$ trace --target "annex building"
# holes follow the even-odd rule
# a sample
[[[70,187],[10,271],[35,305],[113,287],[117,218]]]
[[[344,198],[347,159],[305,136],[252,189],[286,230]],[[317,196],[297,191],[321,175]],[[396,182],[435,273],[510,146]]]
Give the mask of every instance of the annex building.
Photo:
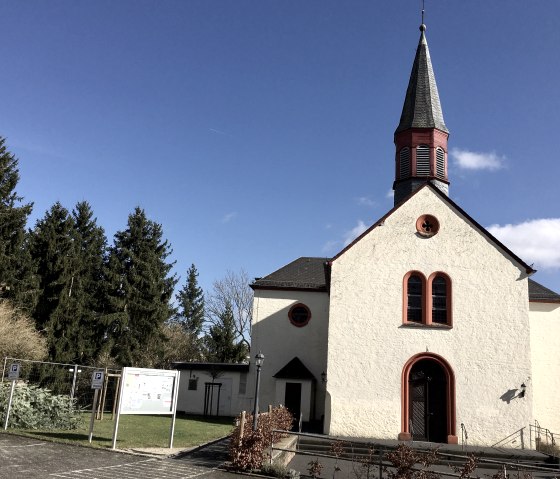
[[[395,147],[394,207],[332,259],[303,257],[254,282],[252,352],[262,351],[267,356],[261,375],[260,404],[284,404],[305,421],[318,423],[324,433],[346,436],[457,443],[464,423],[471,444],[493,444],[537,419],[542,426],[560,433],[560,416],[557,412],[560,393],[560,295],[529,279],[535,271],[493,236],[448,196],[448,130],[445,124],[425,34],[423,24],[400,120],[394,135]]]

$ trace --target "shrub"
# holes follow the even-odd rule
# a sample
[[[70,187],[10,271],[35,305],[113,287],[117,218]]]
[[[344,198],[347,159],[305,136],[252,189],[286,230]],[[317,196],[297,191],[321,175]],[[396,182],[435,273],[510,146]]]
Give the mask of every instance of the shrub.
[[[414,450],[410,446],[400,443],[395,450],[387,454],[386,457],[391,463],[394,469],[386,469],[388,479],[439,479],[440,475],[430,469],[430,467],[438,462],[438,453],[437,448],[426,453]],[[416,467],[417,463],[420,467]]]
[[[266,463],[262,465],[260,472],[261,474],[273,477],[282,478],[286,477],[288,473],[287,467],[281,464],[270,464]]]
[[[292,427],[293,421],[293,416],[285,407],[280,406],[273,409],[270,413],[260,414],[258,420],[258,426],[256,431],[252,430],[253,415],[246,414],[246,421],[242,439],[240,436],[240,426],[237,426],[232,435],[230,443],[230,457],[233,468],[239,470],[256,470],[262,467],[265,456],[266,449],[270,447],[272,442],[276,442],[286,434],[278,433],[273,433],[273,429],[288,430]]]
[[[47,355],[47,345],[46,338],[37,331],[32,320],[16,309],[5,299],[0,302],[0,358],[9,357],[41,360]]]
[[[56,395],[47,389],[21,383],[15,386],[9,420],[9,427],[13,428],[36,429],[76,429],[80,426],[81,418],[73,400],[69,396],[63,395]],[[0,386],[0,423],[4,424],[11,387],[11,383],[5,383]]]

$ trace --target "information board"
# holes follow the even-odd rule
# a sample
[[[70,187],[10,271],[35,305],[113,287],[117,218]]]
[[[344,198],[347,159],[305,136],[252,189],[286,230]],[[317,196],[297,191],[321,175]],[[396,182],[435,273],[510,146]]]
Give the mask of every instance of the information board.
[[[177,376],[177,371],[160,370],[139,368],[124,368],[122,382],[123,380],[122,400],[120,414],[161,414],[166,415],[173,414],[173,396],[174,388]]]
[[[175,423],[179,381],[179,370],[166,370],[124,367],[122,371],[117,412],[114,427],[112,443],[112,450],[116,449],[118,431],[120,415],[172,415],[169,447],[172,448]]]

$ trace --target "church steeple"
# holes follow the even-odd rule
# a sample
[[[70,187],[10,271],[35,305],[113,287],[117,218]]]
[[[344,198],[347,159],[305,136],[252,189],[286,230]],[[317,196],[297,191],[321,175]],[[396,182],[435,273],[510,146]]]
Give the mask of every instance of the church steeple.
[[[414,61],[399,124],[395,132],[396,157],[395,180],[393,187],[395,194],[395,205],[397,204],[423,184],[430,181],[447,194],[448,190],[447,161],[447,141],[449,132],[445,124],[425,33],[426,27],[423,23],[420,27],[421,34]]]

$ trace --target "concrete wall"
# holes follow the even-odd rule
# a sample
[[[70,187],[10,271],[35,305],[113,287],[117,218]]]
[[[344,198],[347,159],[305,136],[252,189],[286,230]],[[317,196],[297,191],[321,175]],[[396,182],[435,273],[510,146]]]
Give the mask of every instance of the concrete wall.
[[[528,384],[528,388],[533,388],[534,406],[533,417],[539,422],[542,427],[547,428],[553,432],[560,434],[560,413],[559,409],[560,387],[560,303],[550,303],[530,302],[531,352],[533,369],[532,380]]]
[[[345,436],[364,436],[395,439],[401,430],[401,378],[403,367],[412,356],[428,351],[444,358],[454,371],[456,382],[456,429],[459,435],[461,422],[467,426],[470,444],[493,444],[530,422],[532,409],[532,392],[529,388],[524,398],[515,398],[522,382],[531,375],[527,281],[524,271],[430,189],[424,188],[385,220],[383,225],[375,228],[333,262],[328,337],[328,364],[327,433]],[[445,272],[452,280],[453,325],[452,329],[403,326],[403,276],[411,270],[418,270],[427,277],[437,271]],[[429,239],[418,235],[415,226],[417,218],[424,214],[434,215],[440,222],[440,232]]]
[[[290,361],[297,356],[316,378],[315,385],[317,398],[315,411],[310,410],[310,419],[320,419],[324,412],[324,387],[321,381],[321,372],[326,371],[328,312],[328,294],[319,292],[264,290],[256,290],[254,299],[251,356],[252,385],[254,389],[254,355],[261,350],[265,357],[261,377],[261,391],[260,402],[261,410],[265,410],[269,404],[277,405],[282,403],[283,392],[277,392],[277,380],[272,377]],[[293,305],[299,303],[305,304],[311,310],[311,319],[306,326],[296,327],[289,321],[288,312]]]

